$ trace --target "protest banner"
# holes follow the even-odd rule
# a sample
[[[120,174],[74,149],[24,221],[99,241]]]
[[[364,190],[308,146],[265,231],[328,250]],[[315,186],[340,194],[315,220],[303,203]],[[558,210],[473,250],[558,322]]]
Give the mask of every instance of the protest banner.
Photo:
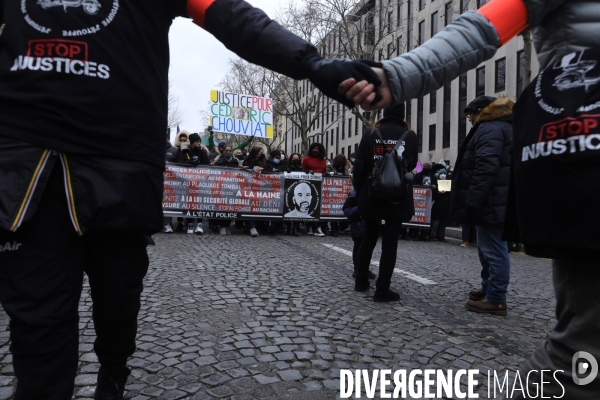
[[[284,185],[284,194],[283,217],[284,221],[302,221],[306,222],[315,221],[319,221],[320,217],[322,174],[294,173],[283,173]]]
[[[244,169],[203,166],[197,167],[168,163],[164,175],[163,212],[166,217],[178,217],[220,219],[309,221],[334,221],[345,220],[342,207],[352,187],[351,177],[325,176],[300,172],[271,174],[265,173],[255,173]],[[415,226],[430,225],[431,219],[432,191],[430,187],[414,186],[413,191],[415,206],[415,217],[404,225]]]
[[[209,108],[209,116],[210,124],[213,128],[215,132],[269,138],[273,138],[273,111],[272,100],[269,98],[221,91],[215,90],[211,90]]]
[[[218,219],[252,219],[256,220],[275,219],[282,219],[283,195],[282,180],[279,175],[271,174],[258,174],[247,170],[239,169],[212,167],[191,167],[168,164],[164,174],[163,212],[165,216]]]
[[[350,177],[333,176],[331,177],[323,177],[321,211],[321,220],[346,220],[346,217],[343,212],[343,205],[352,189],[352,181]]]
[[[432,191],[432,189],[428,186],[419,186],[415,185],[413,188],[413,196],[415,208],[415,214],[409,222],[403,225],[413,225],[420,226],[424,225],[429,226],[431,222]]]

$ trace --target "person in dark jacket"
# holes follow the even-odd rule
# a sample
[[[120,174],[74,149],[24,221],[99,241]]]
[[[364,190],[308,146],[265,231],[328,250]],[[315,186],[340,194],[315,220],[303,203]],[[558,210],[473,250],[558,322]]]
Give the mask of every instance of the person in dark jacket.
[[[164,129],[167,125],[169,50],[169,30],[175,17],[189,18],[242,58],[297,80],[308,79],[322,92],[346,105],[353,105],[336,91],[340,82],[349,76],[380,83],[373,71],[359,62],[321,57],[316,47],[287,30],[252,5],[241,0],[169,0],[119,1],[98,0],[99,12],[78,15],[46,9],[33,2],[0,1],[0,21],[12,21],[3,28],[0,51],[0,243],[23,243],[18,252],[0,252],[0,302],[11,319],[11,348],[17,381],[15,399],[71,399],[78,365],[78,308],[84,272],[88,274],[94,305],[95,350],[100,364],[95,399],[122,398],[129,370],[125,364],[136,348],[137,318],[141,302],[142,283],[149,264],[146,246],[152,242],[150,235],[163,228],[162,202],[164,185]],[[57,58],[51,46],[33,58],[30,44],[41,39],[45,43],[65,43],[65,34],[86,32],[70,42],[72,69],[64,68],[70,59]],[[53,235],[46,235],[51,225]]]
[[[384,118],[377,122],[374,128],[368,130],[364,133],[356,153],[356,159],[354,167],[353,182],[358,198],[358,212],[365,222],[365,235],[360,249],[355,287],[356,291],[363,292],[369,289],[368,270],[373,251],[377,243],[381,221],[386,220],[385,226],[382,230],[382,251],[379,268],[379,276],[376,282],[376,290],[374,294],[374,301],[379,302],[397,301],[401,298],[399,294],[390,290],[391,279],[395,265],[398,242],[403,222],[410,220],[414,214],[414,204],[412,192],[412,184],[407,182],[408,190],[404,199],[398,204],[393,204],[386,200],[369,196],[369,176],[385,151],[391,151],[402,136],[409,128],[404,119],[405,114],[404,103],[384,110]],[[400,148],[407,171],[413,170],[417,164],[418,150],[417,135],[410,130],[405,137],[404,142]],[[381,143],[374,132],[378,129],[386,143]]]
[[[356,278],[357,274],[358,258],[359,252],[363,238],[365,234],[364,220],[361,217],[358,211],[358,204],[355,190],[351,190],[344,204],[342,209],[350,224],[350,232],[354,244],[353,247],[352,255],[354,271],[352,277]],[[368,274],[369,279],[375,279],[376,275],[371,271],[369,269]]]
[[[309,173],[318,173],[325,174],[327,165],[326,153],[325,148],[322,143],[315,142],[309,146],[308,154],[302,158],[302,166],[305,171]],[[322,229],[326,226],[325,222],[320,223],[312,222],[307,222],[307,234],[319,237],[324,237],[326,229]]]
[[[447,172],[444,168],[435,173],[434,177],[436,180],[435,187],[433,190],[433,202],[431,212],[430,237],[431,241],[437,241],[446,242],[445,234],[450,202],[450,192],[440,190],[436,183],[447,179]]]
[[[422,171],[416,174],[413,179],[413,185],[424,186],[431,188],[433,192],[437,188],[436,183],[436,179],[432,170],[433,164],[432,162],[424,162],[423,164]],[[430,227],[425,227],[421,228],[411,228],[410,230],[413,236],[417,238],[422,241],[430,241]]]
[[[507,315],[506,295],[510,276],[510,262],[507,243],[502,240],[502,235],[509,187],[512,141],[512,120],[514,100],[507,98],[497,98],[486,96],[480,96],[471,102],[464,111],[474,124],[459,151],[452,181],[450,219],[462,223],[475,223],[477,227],[478,252],[482,267],[481,275],[482,279],[481,289],[473,290],[469,293],[470,300],[466,305],[468,310],[483,313]]]
[[[285,168],[285,164],[282,162],[281,157],[281,151],[277,149],[271,151],[270,156],[267,160],[267,165],[265,169],[265,172],[283,172]]]
[[[182,143],[180,148],[179,157],[179,162],[195,166],[202,165],[209,165],[210,163],[208,155],[201,145],[201,140],[200,136],[196,133],[192,133],[189,137],[189,143]]]
[[[226,145],[223,150],[221,155],[215,158],[214,162],[211,165],[230,168],[242,168],[242,164],[240,160],[236,157],[233,154],[231,145]]]
[[[302,165],[302,156],[298,153],[293,153],[287,158],[287,162],[285,164],[285,173],[298,172],[304,172]],[[286,234],[289,235],[299,236],[299,222],[295,221],[287,221],[286,226]]]

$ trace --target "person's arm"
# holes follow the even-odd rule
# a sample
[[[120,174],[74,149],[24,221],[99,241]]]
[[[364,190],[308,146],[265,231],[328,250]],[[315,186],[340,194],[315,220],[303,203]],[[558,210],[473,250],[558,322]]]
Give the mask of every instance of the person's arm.
[[[545,16],[563,4],[567,0],[492,0],[476,11],[468,11],[429,40],[417,48],[394,59],[380,62],[383,70],[375,68],[382,81],[381,86],[377,89],[384,100],[372,105],[375,96],[374,87],[366,82],[350,81],[343,82],[339,89],[357,104],[368,110],[378,109],[422,96],[442,87],[463,73],[474,68],[482,62],[493,57],[497,49],[528,27],[533,30]]]
[[[239,150],[243,150],[247,145],[247,141],[245,141],[241,143],[232,149],[232,151]]]
[[[321,57],[314,45],[292,33],[270,18],[261,10],[242,0],[187,0],[187,12],[195,23],[213,35],[230,50],[246,60],[298,80],[307,78],[326,95],[350,107],[354,104],[337,91],[338,86],[344,79],[353,78],[360,80],[367,80],[376,84],[380,84],[379,77],[365,64],[351,60],[331,59]]]
[[[211,134],[209,134],[208,139],[208,148],[210,149],[214,149],[216,147],[214,141],[214,136]]]

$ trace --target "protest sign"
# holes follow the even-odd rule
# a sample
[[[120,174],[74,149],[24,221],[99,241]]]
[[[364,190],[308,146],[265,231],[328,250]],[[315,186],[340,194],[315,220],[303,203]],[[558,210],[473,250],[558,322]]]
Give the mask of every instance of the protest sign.
[[[347,220],[343,212],[343,205],[352,189],[352,181],[350,177],[323,177],[321,213],[321,219],[328,220]]]
[[[432,189],[428,186],[418,186],[414,185],[413,188],[413,194],[415,209],[415,214],[411,220],[406,224],[410,225],[414,224],[423,225],[430,225],[431,221],[432,192]]]
[[[283,174],[284,182],[284,192],[283,219],[286,221],[318,221],[320,216],[322,174],[290,173]]]
[[[269,138],[273,138],[273,110],[272,101],[270,98],[227,92],[215,90],[211,90],[209,109],[209,116],[210,124],[213,128],[215,132]]]
[[[452,181],[450,180],[438,180],[438,189],[441,193],[441,191],[447,192],[451,191],[451,185]]]

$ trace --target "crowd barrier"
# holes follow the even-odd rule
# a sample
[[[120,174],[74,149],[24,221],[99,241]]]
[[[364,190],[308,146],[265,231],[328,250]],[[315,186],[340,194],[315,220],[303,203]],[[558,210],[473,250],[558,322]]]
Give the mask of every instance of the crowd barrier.
[[[342,207],[352,187],[351,177],[332,176],[299,172],[285,173],[257,173],[243,169],[214,167],[210,166],[193,166],[168,163],[164,175],[163,212],[165,216],[216,219],[265,220],[300,221],[338,221],[346,219]],[[407,224],[418,226],[429,225],[431,210],[431,188],[414,186],[413,193],[415,204],[415,217]]]

